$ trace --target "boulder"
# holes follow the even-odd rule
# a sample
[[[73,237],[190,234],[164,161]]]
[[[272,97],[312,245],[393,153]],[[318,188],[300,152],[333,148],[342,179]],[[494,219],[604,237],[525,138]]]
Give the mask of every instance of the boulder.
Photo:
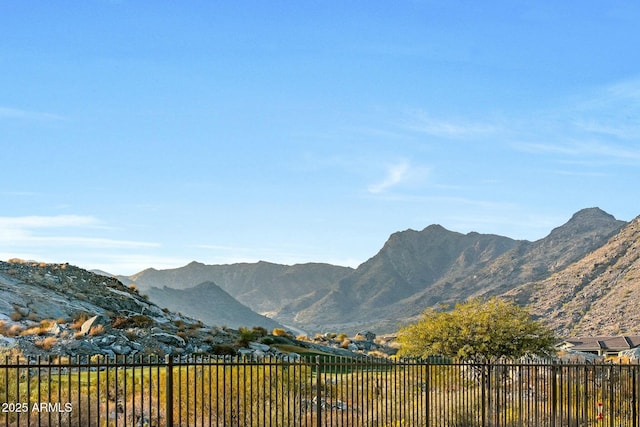
[[[120,355],[127,355],[131,353],[132,351],[131,347],[127,346],[129,345],[124,345],[116,344],[111,347],[111,349],[115,354]]]
[[[237,350],[237,353],[238,355],[243,357],[247,357],[252,355],[254,351],[252,349],[248,348],[241,348]]]
[[[50,326],[49,333],[56,337],[61,336],[59,335],[63,332],[63,328],[56,322],[55,321],[51,327]]]
[[[356,334],[356,339],[358,339],[368,341],[374,341],[376,337],[376,334],[370,331],[366,330],[362,331],[361,331]]]
[[[100,348],[94,344],[88,341],[84,340],[72,340],[65,348],[66,354],[83,355],[89,355],[100,354],[101,352]]]
[[[249,344],[249,348],[256,351],[260,351],[265,353],[269,351],[270,350],[270,346],[268,345],[256,342],[250,342]]]
[[[174,346],[181,347],[185,347],[186,343],[184,339],[176,335],[171,334],[162,332],[158,332],[151,335],[151,338],[153,338],[160,342]]]
[[[82,325],[80,329],[80,335],[88,335],[92,327],[100,325],[105,326],[111,323],[109,318],[105,316],[100,315],[96,315],[85,321]]]
[[[13,338],[9,337],[1,336],[0,334],[0,349],[4,350],[16,347],[17,344],[17,340]]]

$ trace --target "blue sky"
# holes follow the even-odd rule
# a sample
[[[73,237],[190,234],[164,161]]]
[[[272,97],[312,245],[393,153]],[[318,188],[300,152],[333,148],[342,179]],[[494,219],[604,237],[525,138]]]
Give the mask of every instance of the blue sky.
[[[315,261],[355,266],[377,253],[392,232],[438,223],[453,231],[491,233],[532,241],[543,237],[582,208],[597,206],[620,219],[630,220],[640,214],[640,59],[638,55],[640,2],[403,1],[193,1],[189,2],[109,0],[47,1],[0,1],[0,162],[0,260],[18,257],[131,274],[148,267],[171,268],[196,260],[212,264],[264,260],[288,264]]]

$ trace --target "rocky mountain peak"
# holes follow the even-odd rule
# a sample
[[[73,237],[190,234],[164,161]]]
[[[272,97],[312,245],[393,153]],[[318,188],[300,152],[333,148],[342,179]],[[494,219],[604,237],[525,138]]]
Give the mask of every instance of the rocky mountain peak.
[[[640,318],[637,313],[637,302],[640,297],[640,216],[623,227],[602,245],[567,267],[542,280],[523,284],[508,292],[507,296],[512,297],[521,304],[529,306],[534,313],[540,316],[563,335],[624,334],[640,334]]]
[[[611,215],[597,207],[583,209],[577,212],[563,225],[554,229],[549,235],[550,238],[571,238],[588,231],[604,229],[608,229],[613,225],[621,228],[626,222],[620,221]]]

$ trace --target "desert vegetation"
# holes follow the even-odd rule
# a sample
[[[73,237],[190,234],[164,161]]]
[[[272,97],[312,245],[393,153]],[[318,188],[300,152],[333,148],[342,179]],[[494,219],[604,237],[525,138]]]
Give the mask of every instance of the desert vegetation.
[[[398,334],[398,341],[400,345],[400,355],[419,357],[444,356],[470,360],[497,360],[503,358],[515,359],[530,355],[547,356],[552,355],[557,340],[553,331],[542,323],[533,319],[527,310],[511,302],[493,297],[487,300],[479,299],[472,299],[463,303],[459,303],[450,311],[446,307],[426,309],[418,321],[401,329]]]

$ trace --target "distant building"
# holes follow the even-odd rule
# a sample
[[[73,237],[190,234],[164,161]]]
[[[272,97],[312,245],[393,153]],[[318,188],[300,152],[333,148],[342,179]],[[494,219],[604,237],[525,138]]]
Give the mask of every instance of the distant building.
[[[560,350],[569,350],[595,354],[601,356],[618,356],[619,352],[632,349],[640,346],[640,336],[627,336],[622,335],[618,336],[577,337],[564,339],[557,347]]]

